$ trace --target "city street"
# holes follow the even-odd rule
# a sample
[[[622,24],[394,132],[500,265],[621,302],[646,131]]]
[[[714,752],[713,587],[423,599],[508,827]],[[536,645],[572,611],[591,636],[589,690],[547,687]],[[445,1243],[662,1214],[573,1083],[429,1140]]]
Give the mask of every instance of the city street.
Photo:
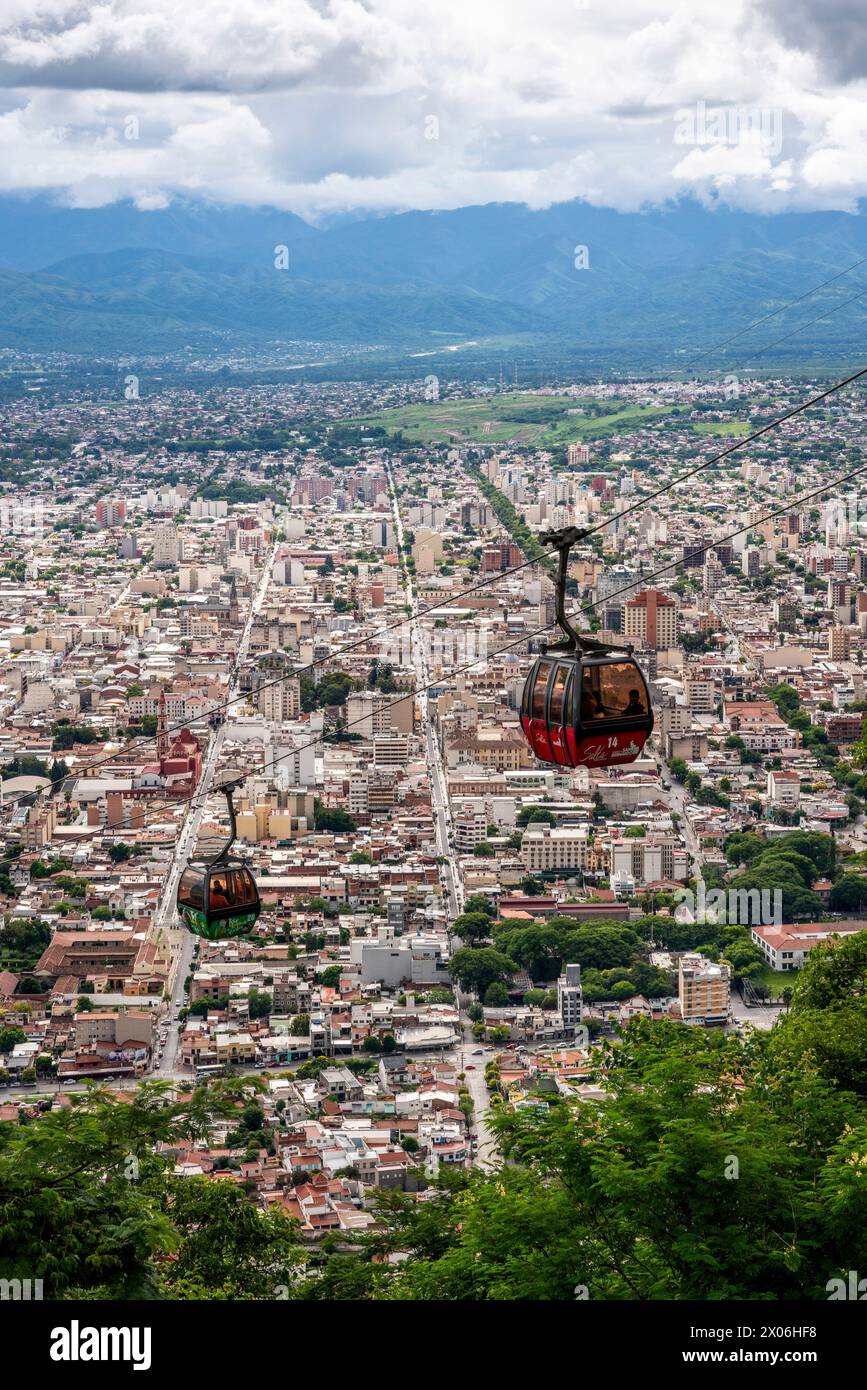
[[[484,1076],[485,1065],[496,1055],[496,1049],[478,1044],[464,1044],[458,1051],[459,1069],[465,1073],[464,1083],[472,1096],[474,1109],[473,1132],[477,1146],[473,1164],[481,1168],[490,1168],[497,1163],[496,1143],[487,1125],[487,1116],[490,1108],[488,1088]],[[472,1055],[480,1049],[483,1055],[477,1057]]]
[[[166,1040],[153,1072],[162,1077],[179,1076],[177,1061],[180,1034],[179,1013],[184,1001],[184,984],[189,973],[197,939],[183,927],[178,919],[175,904],[178,881],[189,857],[194,853],[199,832],[206,808],[206,794],[211,790],[227,728],[233,716],[233,707],[229,706],[211,739],[195,794],[196,798],[187,815],[176,846],[174,859],[155,920],[155,935],[164,930],[169,932],[173,947],[173,965],[168,1013],[162,1021],[169,1023]],[[270,582],[278,547],[275,540],[269,548],[259,583],[249,609],[239,643],[236,661],[228,684],[227,699],[235,692],[239,673],[247,657],[254,620],[260,611]]]
[[[435,822],[439,855],[446,861],[442,867],[442,877],[447,896],[450,922],[463,911],[464,893],[459,866],[452,843],[451,818],[445,769],[429,708],[428,691],[424,688],[416,697],[420,715],[422,733],[425,741],[427,764],[430,777],[432,808]],[[430,675],[423,633],[417,620],[410,618],[411,630],[411,650],[418,688],[430,685]],[[399,508],[398,497],[390,464],[386,464],[396,535],[401,553],[405,550],[404,528]],[[410,609],[415,613],[416,603],[412,577],[407,570],[405,588]]]
[[[662,784],[665,790],[671,811],[679,816],[686,846],[690,856],[691,869],[694,874],[699,870],[703,861],[701,849],[686,810],[691,798],[685,787],[672,778],[660,755],[656,754],[656,758],[660,772]]]
[[[732,990],[731,1001],[731,1015],[736,1022],[751,1024],[758,1029],[765,1031],[770,1030],[775,1024],[777,1020],[785,1014],[785,1009],[780,1006],[764,1005],[746,1006],[738,989],[735,985]]]
[[[441,875],[447,902],[448,919],[450,923],[463,911],[464,895],[459,862],[454,850],[446,774],[429,706],[428,694],[425,688],[417,697],[430,779],[432,808],[435,821],[439,854],[443,860]],[[474,1069],[466,1072],[465,1083],[472,1097],[474,1108],[474,1133],[477,1143],[475,1162],[479,1167],[489,1167],[496,1158],[495,1143],[487,1127],[486,1118],[489,1107],[489,1095],[483,1072],[490,1052],[477,1059],[471,1059],[472,1048],[463,1044],[458,1051],[459,1069],[464,1070],[468,1062]],[[410,620],[412,625],[411,646],[414,667],[419,688],[431,683],[423,632],[417,621]],[[400,549],[404,551],[404,530],[391,465],[387,467],[396,534]],[[407,573],[405,587],[411,611],[415,612],[415,597],[411,574]],[[458,938],[453,938],[452,945],[460,945]]]

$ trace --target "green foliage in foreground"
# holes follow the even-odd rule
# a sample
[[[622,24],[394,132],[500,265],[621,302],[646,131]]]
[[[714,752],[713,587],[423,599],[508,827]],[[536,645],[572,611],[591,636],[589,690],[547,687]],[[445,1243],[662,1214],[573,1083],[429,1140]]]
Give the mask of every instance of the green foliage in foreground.
[[[173,1157],[155,1154],[155,1145],[180,1140],[207,1141],[215,1119],[235,1117],[255,1087],[218,1080],[181,1102],[171,1102],[166,1082],[141,1085],[130,1104],[94,1086],[89,1095],[20,1125],[0,1124],[0,1278],[42,1278],[50,1298],[209,1298],[256,1299],[272,1297],[275,1286],[290,1279],[299,1260],[296,1233],[285,1213],[260,1213],[234,1182],[173,1178]]]
[[[173,1178],[173,1155],[155,1155],[156,1143],[206,1136],[215,1118],[230,1116],[236,1125],[251,1105],[251,1085],[218,1081],[177,1103],[158,1082],[143,1086],[130,1105],[102,1092],[19,1125],[0,1126],[0,1277],[43,1277],[51,1297],[341,1300],[573,1300],[581,1286],[592,1300],[825,1299],[828,1280],[867,1265],[867,932],[816,949],[795,985],[791,1009],[769,1034],[725,1035],[640,1019],[597,1052],[606,1098],[575,1103],[557,1096],[533,1096],[519,1108],[501,1104],[492,1120],[505,1162],[496,1172],[449,1173],[421,1203],[415,1195],[386,1191],[377,1198],[378,1226],[356,1237],[347,1232],[307,1247],[281,1212],[264,1213],[234,1182]]]

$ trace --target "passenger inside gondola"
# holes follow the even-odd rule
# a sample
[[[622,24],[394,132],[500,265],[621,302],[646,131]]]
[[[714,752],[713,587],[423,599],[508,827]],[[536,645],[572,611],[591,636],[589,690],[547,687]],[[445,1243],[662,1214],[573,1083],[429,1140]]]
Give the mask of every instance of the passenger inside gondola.
[[[590,673],[586,670],[583,688],[581,714],[582,722],[590,722],[603,719],[606,712],[603,707],[598,692],[593,689],[589,682]]]
[[[229,900],[226,893],[226,884],[224,879],[216,878],[210,882],[209,905],[209,910],[215,910],[230,907]]]
[[[640,698],[640,694],[637,688],[632,688],[629,692],[629,701],[623,712],[625,716],[639,716],[645,713],[645,706]]]

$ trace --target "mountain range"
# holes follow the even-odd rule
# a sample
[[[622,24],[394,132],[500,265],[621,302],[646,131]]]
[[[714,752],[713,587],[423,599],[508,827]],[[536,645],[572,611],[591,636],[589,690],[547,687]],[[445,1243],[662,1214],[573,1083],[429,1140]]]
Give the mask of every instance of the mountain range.
[[[867,215],[841,212],[788,213],[769,216],[683,203],[631,214],[572,201],[536,211],[519,204],[494,204],[440,212],[412,212],[314,227],[289,213],[188,203],[148,212],[121,203],[98,209],[70,209],[42,197],[29,199],[0,198],[0,348],[102,355],[272,350],[275,345],[306,342],[385,348],[398,354],[438,349],[451,339],[551,345],[552,351],[623,355],[624,362],[682,362],[835,276],[839,278],[741,337],[736,350],[704,359],[707,368],[780,363],[856,350],[867,326],[867,262]]]

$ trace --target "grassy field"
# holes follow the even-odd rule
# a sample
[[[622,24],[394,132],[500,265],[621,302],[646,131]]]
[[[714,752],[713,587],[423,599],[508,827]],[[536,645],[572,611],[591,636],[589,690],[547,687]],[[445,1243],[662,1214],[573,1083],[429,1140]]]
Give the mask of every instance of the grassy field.
[[[759,984],[764,986],[769,990],[771,998],[777,999],[786,988],[792,988],[794,984],[795,972],[775,971],[766,965],[762,970],[755,975],[750,977],[753,984]]]
[[[500,444],[511,443],[560,448],[571,442],[596,439],[672,414],[672,407],[643,407],[616,401],[602,403],[605,414],[582,413],[600,408],[600,402],[576,400],[569,397],[544,397],[526,393],[508,393],[495,396],[421,403],[382,411],[350,420],[346,424],[381,427],[391,434],[402,433],[410,442],[426,444],[456,442]]]
[[[748,421],[733,420],[727,421],[694,422],[692,428],[697,433],[723,436],[744,437],[748,435],[751,427]]]

